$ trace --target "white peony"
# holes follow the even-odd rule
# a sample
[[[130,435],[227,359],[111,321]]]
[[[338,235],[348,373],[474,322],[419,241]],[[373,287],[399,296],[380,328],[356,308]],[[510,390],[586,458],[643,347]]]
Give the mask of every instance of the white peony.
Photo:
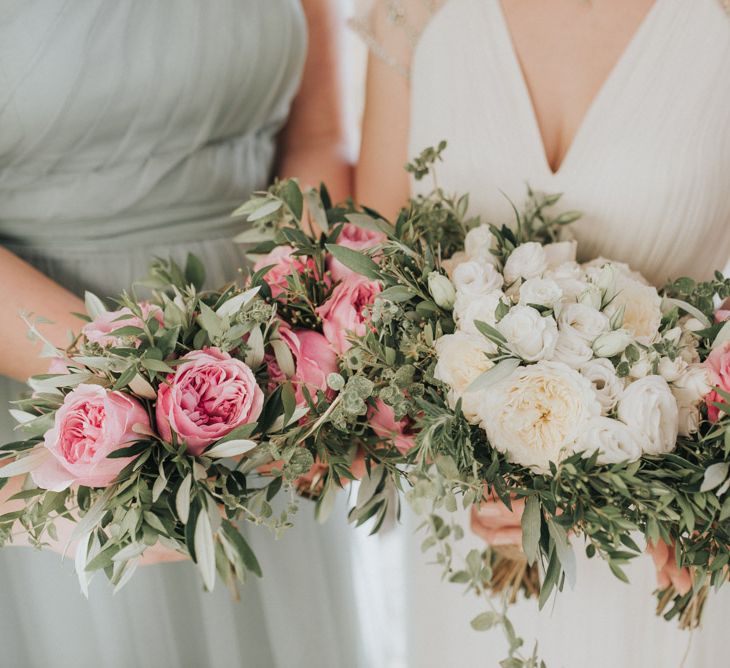
[[[481,224],[468,232],[465,238],[464,245],[464,250],[468,259],[475,260],[490,264],[496,264],[496,257],[490,252],[494,244],[495,239],[488,224]]]
[[[575,262],[577,253],[577,243],[574,239],[547,244],[543,247],[548,265],[548,269],[555,269],[564,264]]]
[[[516,247],[509,256],[505,264],[504,271],[504,279],[509,285],[520,279],[527,279],[537,277],[543,274],[547,269],[547,260],[545,252],[542,245],[536,242],[527,242]]]
[[[632,429],[639,439],[644,452],[651,454],[661,454],[674,450],[678,433],[678,406],[669,386],[662,376],[650,375],[629,384],[619,400],[617,412],[618,417]]]
[[[589,382],[576,371],[561,363],[541,361],[536,364],[519,368],[504,380],[487,389],[479,413],[481,424],[494,448],[507,454],[511,462],[529,467],[540,473],[548,473],[550,462],[559,463],[564,456],[572,451],[576,439],[583,432],[591,419],[600,415],[601,407]]]
[[[642,451],[639,442],[634,434],[628,426],[620,421],[606,417],[593,417],[586,425],[583,432],[578,436],[574,449],[578,452],[584,452],[586,457],[590,457],[596,451],[600,453],[597,459],[598,464],[611,464],[634,461],[641,457]]]
[[[615,407],[625,387],[625,381],[618,376],[612,363],[606,359],[592,359],[580,368],[580,373],[592,384],[603,410],[603,415],[608,415]]]
[[[548,278],[535,277],[526,280],[519,288],[519,303],[524,304],[533,304],[552,308],[562,300],[562,291],[556,282]]]
[[[497,328],[507,341],[514,354],[526,361],[532,362],[549,359],[553,356],[558,338],[558,329],[555,320],[550,316],[544,317],[534,308],[523,305],[519,305],[512,308],[497,325]]]
[[[690,364],[671,386],[672,392],[677,402],[679,414],[679,433],[683,436],[690,436],[698,431],[701,419],[700,407],[706,396],[712,389],[712,385],[708,368],[701,364]]]
[[[493,292],[500,289],[503,283],[503,277],[492,265],[470,260],[458,265],[453,273],[452,280],[458,292],[467,297],[475,297]]]
[[[474,335],[458,331],[453,334],[445,335],[436,340],[435,345],[437,356],[437,363],[434,370],[434,377],[448,385],[452,391],[450,398],[455,402],[466,390],[471,383],[484,372],[495,366],[488,356],[496,351],[493,344],[481,335]]]
[[[496,310],[501,302],[505,303],[502,291],[496,291],[486,295],[482,295],[472,298],[462,295],[458,295],[454,307],[454,317],[460,329],[468,333],[481,335],[478,331],[474,323],[478,321],[484,322],[492,326],[496,326]]]
[[[578,369],[593,358],[593,351],[590,345],[573,331],[565,329],[566,330],[559,330],[558,338],[554,354],[552,358],[556,361],[560,361],[574,369]]]
[[[557,319],[560,331],[569,332],[580,338],[591,346],[598,337],[609,329],[609,321],[606,315],[590,306],[580,303],[562,305],[559,311]]]
[[[617,282],[617,293],[606,309],[606,313],[611,316],[623,308],[623,321],[621,326],[633,335],[638,342],[648,345],[652,343],[657,337],[661,323],[661,297],[653,286],[645,285],[629,277],[619,275]]]

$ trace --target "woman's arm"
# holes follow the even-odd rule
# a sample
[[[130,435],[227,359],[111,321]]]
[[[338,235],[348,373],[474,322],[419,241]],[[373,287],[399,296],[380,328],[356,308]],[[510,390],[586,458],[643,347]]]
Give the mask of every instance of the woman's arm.
[[[282,134],[280,145],[280,162],[278,172],[280,177],[298,177],[303,187],[318,186],[320,182],[326,183],[334,201],[341,201],[352,194],[351,170],[346,153],[346,137],[342,111],[339,61],[341,56],[340,36],[343,29],[342,18],[336,0],[302,0],[307,20],[309,36],[309,46],[300,89],[294,101],[288,122]]]
[[[71,314],[75,312],[84,312],[84,304],[79,298],[4,248],[0,248],[0,299],[3,305],[3,320],[0,339],[0,374],[24,381],[30,376],[47,371],[49,360],[39,357],[40,349],[39,344],[28,339],[26,325],[20,317],[21,312],[28,312],[52,322],[38,327],[51,342],[63,348],[67,341],[67,332],[80,329],[81,321]]]

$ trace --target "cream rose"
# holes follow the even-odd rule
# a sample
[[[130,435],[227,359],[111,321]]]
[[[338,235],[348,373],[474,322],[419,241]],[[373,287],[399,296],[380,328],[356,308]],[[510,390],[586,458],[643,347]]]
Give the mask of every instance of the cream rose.
[[[547,258],[542,245],[536,242],[527,242],[516,247],[509,256],[505,264],[504,271],[504,278],[506,282],[510,284],[520,279],[524,280],[542,275],[547,269]]]
[[[543,248],[547,261],[548,269],[554,269],[567,263],[575,262],[577,253],[577,241],[573,240],[567,240],[546,244]]]
[[[519,357],[526,361],[533,362],[552,358],[558,340],[558,329],[555,320],[550,316],[544,317],[534,308],[523,305],[519,305],[512,308],[497,325],[497,328],[507,341],[511,350]]]
[[[467,297],[475,297],[491,293],[501,288],[503,284],[503,277],[492,265],[470,260],[459,264],[454,271],[452,279],[458,293]]]
[[[597,460],[598,464],[611,464],[634,461],[641,457],[642,450],[636,437],[627,425],[617,420],[606,417],[593,417],[585,426],[584,430],[577,439],[575,446],[575,451],[584,453],[586,457],[590,457],[595,451],[599,453]]]
[[[551,308],[558,304],[562,298],[562,291],[556,282],[548,278],[535,277],[529,279],[522,283],[519,289],[519,303],[527,305],[531,304],[549,307]]]
[[[536,364],[518,368],[508,378],[487,389],[479,411],[481,422],[493,447],[509,456],[510,461],[530,468],[539,473],[548,473],[550,462],[559,463],[564,456],[572,452],[575,441],[585,430],[590,420],[600,415],[601,407],[589,382],[576,371],[561,363],[541,361]]]
[[[434,371],[434,377],[448,385],[451,389],[450,397],[455,401],[463,394],[471,383],[484,372],[491,368],[495,365],[487,355],[495,353],[493,344],[481,335],[474,335],[458,331],[453,334],[444,335],[435,342],[437,361]]]
[[[625,387],[625,381],[617,376],[615,369],[612,363],[606,359],[593,359],[584,364],[580,369],[580,373],[592,384],[602,408],[603,415],[608,415],[615,407]]]
[[[637,341],[646,345],[650,344],[656,339],[661,323],[661,297],[653,286],[645,285],[631,278],[619,274],[617,282],[617,292],[614,298],[606,309],[606,313],[611,316],[624,308],[622,327],[632,334]]]
[[[463,295],[458,295],[454,307],[454,316],[460,329],[468,333],[481,335],[478,331],[474,323],[478,321],[484,322],[492,326],[496,326],[496,310],[501,302],[506,303],[502,291],[496,291],[486,295],[470,298]]]
[[[649,454],[662,454],[674,450],[678,433],[678,406],[669,386],[662,376],[649,375],[628,385],[618,403],[617,414],[620,420],[627,424],[639,438],[643,451]]]

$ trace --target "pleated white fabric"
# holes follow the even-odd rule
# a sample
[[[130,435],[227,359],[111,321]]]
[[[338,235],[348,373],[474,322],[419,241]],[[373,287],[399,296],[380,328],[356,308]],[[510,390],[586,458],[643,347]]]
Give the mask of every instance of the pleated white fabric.
[[[377,0],[383,21],[359,23],[384,58],[411,78],[410,155],[445,138],[449,145],[437,169],[439,185],[447,191],[470,194],[471,211],[494,223],[511,221],[511,200],[520,207],[529,183],[533,189],[565,193],[560,208],[580,210],[585,216],[573,228],[585,259],[600,254],[629,263],[657,285],[680,274],[703,278],[726,265],[730,254],[730,20],[717,0],[657,0],[592,104],[565,159],[555,173],[549,168],[533,108],[499,0]],[[628,570],[631,586],[616,580],[603,562],[585,557],[577,540],[578,582],[575,590],[563,593],[539,615],[534,602],[521,602],[512,610],[516,627],[527,639],[537,638],[549,666],[569,668],[628,668],[679,667],[687,650],[686,668],[725,665],[725,625],[730,611],[730,591],[711,597],[703,628],[691,636],[653,615],[655,578],[650,558],[638,559]],[[483,607],[471,597],[462,596],[458,586],[439,582],[440,568],[424,565],[419,536],[409,535],[404,548],[408,665],[420,668],[462,665],[496,666],[507,650],[499,633],[473,633],[468,622]],[[401,49],[389,54],[378,41],[378,31],[402,32],[413,50],[407,63]],[[413,184],[415,191],[430,189],[430,183]],[[408,515],[405,526],[413,528],[418,519]]]

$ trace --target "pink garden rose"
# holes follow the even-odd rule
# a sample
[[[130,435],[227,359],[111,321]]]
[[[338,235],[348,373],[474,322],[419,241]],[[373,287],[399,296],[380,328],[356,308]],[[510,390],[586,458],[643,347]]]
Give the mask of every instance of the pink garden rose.
[[[316,267],[312,258],[304,256],[296,256],[292,254],[294,249],[289,246],[277,246],[267,255],[255,263],[254,270],[258,271],[265,267],[273,265],[265,275],[264,279],[270,288],[273,298],[277,298],[287,290],[287,277],[295,272],[301,274],[307,272],[316,273]]]
[[[337,244],[353,250],[360,251],[370,249],[385,241],[387,237],[384,233],[366,229],[353,224],[344,224],[337,240]],[[334,280],[339,281],[358,275],[333,257],[331,255],[328,259],[328,268]]]
[[[124,345],[123,337],[110,336],[110,333],[123,327],[131,326],[141,328],[145,325],[142,320],[132,313],[129,308],[125,307],[116,311],[107,311],[82,327],[82,333],[89,342],[98,344],[104,347]],[[158,306],[146,303],[140,304],[145,320],[152,314],[162,324],[163,315],[162,311]]]
[[[379,284],[361,277],[356,280],[349,280],[336,286],[328,300],[316,310],[323,322],[323,334],[338,354],[346,352],[352,345],[348,340],[348,334],[362,336],[367,332],[368,318],[364,311],[366,307],[372,305],[377,295],[382,291]]]
[[[727,321],[730,317],[730,309],[727,308],[727,304],[723,304],[723,307],[715,311],[714,315],[715,321],[718,323]]]
[[[142,432],[150,430],[150,422],[146,411],[138,401],[126,394],[107,390],[98,385],[81,384],[66,396],[63,403],[56,413],[53,427],[45,434],[44,443],[51,455],[36,469],[30,473],[37,487],[54,491],[60,491],[74,484],[92,487],[105,487],[112,483],[119,473],[133,458],[108,458],[109,454],[144,437],[132,429],[138,424]]]
[[[157,425],[161,438],[171,442],[173,430],[186,446],[189,453],[196,456],[200,455],[206,447],[223,437],[239,426],[253,422],[258,418],[263,408],[264,396],[250,368],[241,361],[216,348],[210,348],[189,353],[183,357],[184,362],[176,367],[175,372],[168,375],[165,383],[161,384],[158,391],[156,413]]]
[[[730,392],[730,340],[718,348],[712,351],[705,362],[705,364],[709,370],[710,380],[711,384],[725,391]],[[721,411],[716,406],[712,405],[713,402],[722,403],[726,403],[724,399],[714,390],[709,393],[705,399],[708,411],[708,417],[711,422],[715,422],[719,417]]]
[[[400,453],[404,454],[409,451],[415,442],[415,438],[411,428],[412,424],[411,420],[406,417],[400,421],[395,421],[395,414],[393,408],[388,405],[379,398],[370,410],[368,417],[370,425],[376,435],[382,438],[391,440]]]

